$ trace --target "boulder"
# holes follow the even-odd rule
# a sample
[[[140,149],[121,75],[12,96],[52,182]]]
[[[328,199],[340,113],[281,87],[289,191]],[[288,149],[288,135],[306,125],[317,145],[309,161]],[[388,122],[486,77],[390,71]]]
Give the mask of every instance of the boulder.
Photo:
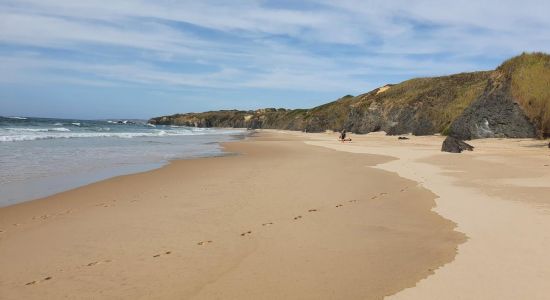
[[[442,145],[441,151],[446,152],[456,153],[460,153],[465,150],[469,151],[473,151],[474,147],[463,141],[459,139],[452,136],[448,136],[444,141]]]

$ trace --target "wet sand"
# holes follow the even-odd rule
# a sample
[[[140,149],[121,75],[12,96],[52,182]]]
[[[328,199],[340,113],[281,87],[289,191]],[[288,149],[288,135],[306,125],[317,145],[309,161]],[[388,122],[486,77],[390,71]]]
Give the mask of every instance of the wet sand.
[[[118,177],[45,198],[0,209],[0,299],[97,299],[379,299],[411,287],[424,278],[428,282],[438,268],[454,260],[457,246],[465,241],[465,235],[454,230],[456,225],[433,211],[436,195],[422,185],[375,166],[391,164],[395,157],[349,153],[306,144],[302,136],[270,132],[262,132],[244,141],[225,144],[227,151],[240,154],[222,157],[175,161],[162,168],[144,173]],[[315,141],[342,147],[327,136],[327,141]]]
[[[415,286],[398,293],[388,299],[550,299],[550,293],[550,198],[550,152],[547,141],[524,139],[488,139],[469,141],[475,147],[475,151],[456,154],[438,152],[444,137],[436,136],[415,137],[409,136],[410,140],[398,141],[396,136],[385,136],[379,132],[364,136],[353,136],[353,143],[343,145],[334,142],[334,135],[318,134],[308,134],[309,144],[351,153],[378,154],[388,155],[398,159],[380,164],[378,168],[396,173],[403,177],[417,182],[437,195],[435,211],[444,217],[457,223],[457,230],[466,234],[468,238],[467,242],[460,244],[455,261],[437,270],[434,275],[422,280]]]

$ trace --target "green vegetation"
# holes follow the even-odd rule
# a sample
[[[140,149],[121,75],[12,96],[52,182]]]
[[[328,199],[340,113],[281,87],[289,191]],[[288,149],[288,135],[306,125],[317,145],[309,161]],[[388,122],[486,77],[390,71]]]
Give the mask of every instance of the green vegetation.
[[[306,130],[309,131],[322,131],[327,130],[339,131],[344,127],[349,115],[351,105],[357,101],[352,95],[347,95],[337,100],[320,106],[319,106],[309,110],[305,118],[307,123]]]
[[[538,53],[520,55],[507,61],[495,71],[484,71],[429,78],[419,78],[408,80],[398,84],[385,86],[357,96],[347,95],[335,101],[309,109],[296,109],[292,110],[269,108],[252,111],[240,111],[234,110],[184,114],[155,118],[150,121],[159,124],[172,124],[205,127],[237,127],[300,130],[311,132],[321,132],[327,130],[339,130],[346,128],[358,133],[367,133],[372,131],[383,130],[395,134],[411,132],[417,134],[449,133],[451,123],[457,119],[474,101],[482,96],[488,87],[503,88],[516,99],[527,116],[539,131],[541,136],[550,136],[550,55]]]
[[[503,72],[507,77],[511,79],[511,91],[513,96],[519,103],[526,114],[539,130],[541,137],[550,136],[550,55],[539,53],[534,53],[530,54],[524,53],[505,62],[496,70]]]
[[[381,93],[370,93],[362,98],[363,107],[370,106],[374,102],[381,106],[386,113],[402,109],[413,110],[418,113],[418,117],[430,120],[436,132],[443,133],[444,129],[455,119],[477,98],[482,94],[488,79],[492,73],[491,71],[482,72],[464,73],[448,76],[428,78],[422,78],[412,79],[392,86],[387,90]]]

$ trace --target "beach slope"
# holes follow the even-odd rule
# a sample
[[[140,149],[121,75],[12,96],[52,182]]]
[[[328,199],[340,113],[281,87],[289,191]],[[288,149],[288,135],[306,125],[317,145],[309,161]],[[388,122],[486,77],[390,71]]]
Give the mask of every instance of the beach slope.
[[[375,166],[395,160],[387,156],[349,153],[306,144],[302,136],[263,131],[244,141],[228,143],[225,148],[231,156],[175,161],[157,170],[114,178],[45,198],[0,209],[0,299],[58,299],[62,298],[151,299],[380,299],[414,285],[454,259],[457,246],[465,241],[465,235],[454,230],[455,224],[432,211],[436,195],[416,182]]]

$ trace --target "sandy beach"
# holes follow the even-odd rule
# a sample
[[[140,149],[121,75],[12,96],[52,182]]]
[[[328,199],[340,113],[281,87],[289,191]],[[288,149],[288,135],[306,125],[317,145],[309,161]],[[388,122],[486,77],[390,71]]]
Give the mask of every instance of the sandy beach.
[[[410,141],[398,141],[397,137],[374,134],[363,136],[352,135],[353,143],[337,143],[335,134],[307,134],[292,132],[260,131],[246,140],[224,144],[229,156],[175,161],[157,170],[113,178],[49,197],[0,209],[0,295],[2,299],[343,299],[448,299],[546,299],[550,293],[550,260],[547,255],[550,245],[550,204],[546,196],[550,191],[550,154],[541,141],[525,140],[474,140],[475,152],[456,155],[439,152],[442,136],[410,137]]]
[[[354,143],[344,145],[333,143],[332,138],[325,135],[315,135],[316,141],[307,143],[346,152],[388,155],[399,159],[378,165],[378,168],[390,171],[417,182],[437,195],[435,211],[442,216],[457,223],[457,231],[466,234],[468,241],[458,246],[458,254],[453,262],[437,270],[434,275],[420,281],[415,287],[406,289],[388,299],[548,299],[550,294],[550,258],[547,254],[550,249],[550,170],[550,154],[547,141],[524,139],[485,139],[469,141],[475,147],[475,151],[458,154],[442,153],[438,151],[444,137],[434,136],[408,136],[411,140],[397,141],[397,137],[376,133],[363,136],[353,136]]]
[[[503,5],[487,1],[114,1],[0,1],[0,300],[88,299],[127,300],[174,299],[305,300],[550,300],[550,45],[548,41],[550,1],[510,1]]]

